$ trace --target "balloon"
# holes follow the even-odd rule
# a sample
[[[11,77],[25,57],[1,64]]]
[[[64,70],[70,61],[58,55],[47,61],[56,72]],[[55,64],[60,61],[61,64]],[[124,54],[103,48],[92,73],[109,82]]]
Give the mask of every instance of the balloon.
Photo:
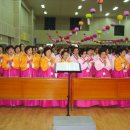
[[[106,31],[107,30],[105,26],[104,28],[103,26],[102,31]]]
[[[96,10],[95,8],[91,8],[90,11],[91,14],[93,14],[97,11]]]
[[[87,13],[86,16],[86,18],[92,18],[92,14],[91,13]]]
[[[119,25],[120,23],[123,19],[123,15],[119,15],[118,14],[117,19],[119,21]]]
[[[84,25],[84,22],[83,21],[79,21],[79,25],[82,26]]]
[[[70,31],[69,36],[72,36],[72,32],[71,33]]]
[[[112,22],[111,25],[113,27],[117,24],[114,22]]]
[[[120,22],[121,21],[123,20],[123,15],[118,15],[117,18]]]
[[[99,5],[100,12],[102,12],[103,8],[102,10],[102,5],[104,1],[105,0],[97,0],[97,2]]]
[[[102,34],[102,31],[101,30],[97,30],[97,32],[98,34]]]
[[[90,13],[86,14],[86,16],[88,25],[90,25],[90,19],[92,18],[92,14]]]
[[[129,11],[124,11],[124,16],[129,16]]]
[[[75,31],[79,31],[79,27],[75,27],[74,31],[75,29]]]

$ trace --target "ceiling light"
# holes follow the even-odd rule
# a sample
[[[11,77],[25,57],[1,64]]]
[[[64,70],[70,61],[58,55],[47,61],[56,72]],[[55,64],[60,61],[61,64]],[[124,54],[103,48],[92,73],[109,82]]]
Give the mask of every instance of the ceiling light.
[[[82,0],[82,2],[86,1],[87,0]]]
[[[78,9],[82,9],[82,5],[80,5],[79,4]]]
[[[122,2],[126,3],[130,1],[130,0],[125,0]]]
[[[41,8],[45,8],[45,5],[43,4],[42,3]]]
[[[120,7],[114,7],[113,10],[116,10]]]
[[[78,12],[75,12],[75,15],[78,15]]]
[[[111,13],[106,13],[105,16],[109,16],[110,14]]]
[[[44,14],[47,14],[47,11],[44,11]]]

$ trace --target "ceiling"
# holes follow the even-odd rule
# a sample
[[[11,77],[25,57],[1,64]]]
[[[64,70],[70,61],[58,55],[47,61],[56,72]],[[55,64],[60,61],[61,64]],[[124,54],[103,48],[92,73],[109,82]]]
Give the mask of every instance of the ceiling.
[[[84,17],[86,13],[88,13],[90,8],[96,8],[97,11],[95,15],[97,17],[105,17],[105,14],[108,12],[111,14],[107,17],[113,17],[119,15],[117,14],[122,14],[124,10],[129,10],[130,12],[130,2],[126,3],[123,3],[123,0],[104,0],[103,7],[103,12],[99,12],[99,6],[96,1],[97,0],[87,0],[84,2],[83,2],[80,0],[24,0],[27,5],[31,8],[33,8],[36,16],[42,16],[46,15],[42,12],[44,12],[44,10],[48,12],[49,13],[45,16],[58,17]],[[119,9],[115,11],[111,10],[116,6],[120,7],[119,8]],[[77,9],[79,5],[81,5],[84,7],[80,10]],[[45,5],[45,9],[43,9],[41,8],[41,4],[43,4]],[[75,12],[78,11],[79,13],[79,15],[77,16],[75,16]]]

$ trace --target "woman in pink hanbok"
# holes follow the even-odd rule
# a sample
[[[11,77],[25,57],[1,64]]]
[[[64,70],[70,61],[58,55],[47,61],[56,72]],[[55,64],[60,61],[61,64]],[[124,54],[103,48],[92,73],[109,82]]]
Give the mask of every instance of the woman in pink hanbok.
[[[71,61],[74,62],[78,62],[78,61],[80,58],[79,54],[79,50],[78,47],[74,47],[72,51],[73,53],[71,57],[70,58]]]
[[[94,50],[92,48],[88,48],[87,50],[87,54],[85,59],[90,62],[88,63],[91,63],[91,72],[92,74],[91,73],[92,77],[95,77],[96,71],[94,64],[95,63],[94,54]]]
[[[70,63],[71,62],[68,58],[69,56],[68,51],[63,51],[61,54],[61,60],[58,62],[66,63]],[[68,78],[68,73],[66,72],[62,72],[64,73],[58,73],[58,76],[56,77],[61,78]]]
[[[79,55],[79,48],[78,47],[74,47],[72,50],[72,54],[73,53],[71,57],[70,56],[70,61],[74,62],[78,62],[79,63],[80,56]],[[77,77],[77,74],[72,74],[72,77]]]
[[[85,50],[83,48],[82,51],[81,49],[79,53],[80,57],[79,60],[78,60],[81,66],[81,68],[82,72],[77,74],[77,78],[83,78],[88,77],[92,77],[91,66],[92,68],[92,62],[89,61],[89,59],[86,59],[87,54]]]
[[[60,61],[58,62],[63,63],[70,63],[71,62],[68,58],[69,56],[68,51],[64,50],[61,54],[61,58],[62,57]],[[68,78],[68,72],[62,72],[58,73],[58,76],[56,77],[61,78]],[[63,101],[59,101],[60,106],[62,107],[66,107],[67,105],[67,101],[65,100],[61,100]]]
[[[58,53],[55,58],[56,63],[61,61],[62,58],[61,53],[65,50],[63,48],[59,48],[58,51]]]
[[[109,61],[106,57],[106,52],[104,51],[107,51],[103,48],[100,48],[99,51],[99,59],[98,59],[95,61],[96,75],[97,78],[107,78],[105,77],[110,78],[111,76],[109,70],[111,69],[111,65]],[[84,107],[99,106],[109,106],[116,105],[117,101],[112,101],[114,100],[109,101],[103,100],[77,100],[79,101],[75,101],[75,106],[78,107]]]
[[[111,69],[111,65],[110,62],[106,56],[106,53],[104,48],[100,48],[99,51],[99,57],[95,62],[96,76],[98,78],[106,78],[104,77],[109,78],[111,77],[110,71]]]

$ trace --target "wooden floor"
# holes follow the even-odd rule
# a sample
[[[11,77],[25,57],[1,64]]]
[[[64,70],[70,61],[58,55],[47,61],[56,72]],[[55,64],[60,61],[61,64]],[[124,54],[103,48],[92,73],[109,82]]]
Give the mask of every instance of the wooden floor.
[[[10,108],[6,107],[0,107],[0,130],[52,130],[53,126],[52,124],[53,122],[53,116],[64,116],[66,112],[66,109],[52,108],[47,108],[47,109],[36,107],[31,108],[23,107]],[[93,108],[81,109],[74,109],[71,113],[71,115],[78,116],[79,114],[79,116],[83,115],[84,116],[88,116],[88,115],[93,117],[95,122],[96,122],[97,128],[97,130],[130,130],[130,108],[107,108],[91,107]]]

